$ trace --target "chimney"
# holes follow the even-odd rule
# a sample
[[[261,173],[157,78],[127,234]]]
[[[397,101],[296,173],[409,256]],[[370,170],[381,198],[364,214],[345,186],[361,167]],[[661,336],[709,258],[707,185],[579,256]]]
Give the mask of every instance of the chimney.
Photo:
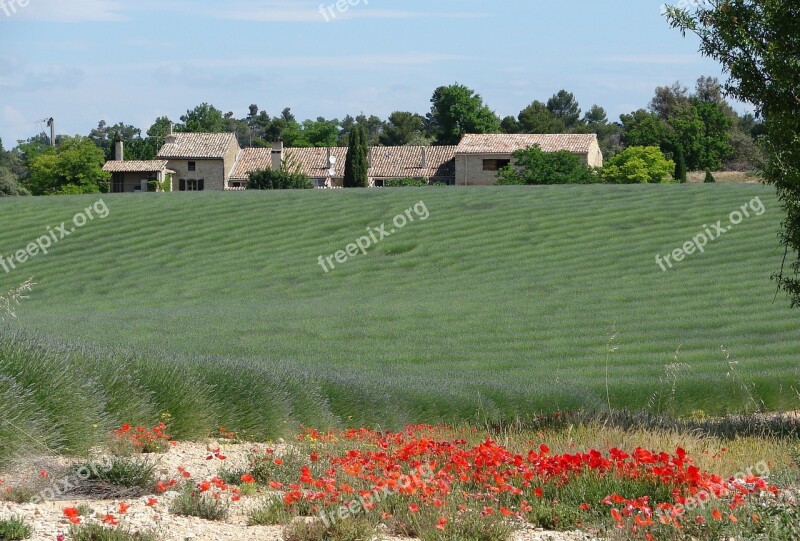
[[[174,126],[172,122],[169,122],[169,126],[167,135],[165,141],[166,144],[174,144],[177,142],[177,138],[174,133]]]
[[[272,151],[271,155],[272,161],[272,171],[279,171],[282,165],[283,151],[284,147],[282,138],[272,143]]]
[[[50,129],[50,146],[55,147],[55,123],[54,118],[50,117],[47,122],[47,125]]]
[[[115,140],[115,161],[124,161],[124,144],[120,136],[118,134]]]
[[[427,152],[427,147],[423,147],[422,150],[422,157],[421,168],[423,169],[427,169],[428,167]]]

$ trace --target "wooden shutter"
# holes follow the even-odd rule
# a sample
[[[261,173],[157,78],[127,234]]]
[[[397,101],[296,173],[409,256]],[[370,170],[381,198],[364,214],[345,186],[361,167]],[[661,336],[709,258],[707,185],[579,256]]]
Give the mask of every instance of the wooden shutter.
[[[198,182],[198,191],[203,191],[204,189],[204,179],[199,179]]]
[[[184,179],[180,179],[179,182],[179,191],[186,191],[186,180]]]

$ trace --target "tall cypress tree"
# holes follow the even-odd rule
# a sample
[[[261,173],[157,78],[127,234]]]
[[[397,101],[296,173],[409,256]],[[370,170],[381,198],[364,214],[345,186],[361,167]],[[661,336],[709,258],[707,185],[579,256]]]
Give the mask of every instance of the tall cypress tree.
[[[358,157],[358,167],[356,181],[358,187],[368,187],[369,161],[368,157],[369,149],[367,143],[367,134],[365,128],[360,126],[358,129],[358,146],[359,150]]]
[[[684,150],[679,145],[675,154],[675,160],[676,164],[674,177],[677,182],[683,183],[687,183],[687,168]]]
[[[345,163],[344,178],[343,183],[345,188],[363,187],[367,187],[368,183],[368,160],[367,155],[368,151],[366,143],[366,135],[362,127],[356,127],[350,133],[347,158]]]
[[[356,187],[356,181],[357,175],[354,167],[357,158],[358,138],[357,128],[349,133],[348,151],[344,169],[343,186],[346,188]]]

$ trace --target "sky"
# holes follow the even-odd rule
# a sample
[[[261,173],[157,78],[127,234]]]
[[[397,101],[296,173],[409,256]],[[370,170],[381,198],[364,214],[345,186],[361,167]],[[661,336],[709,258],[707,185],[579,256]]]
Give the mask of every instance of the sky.
[[[42,120],[53,116],[58,134],[86,134],[100,122],[133,124],[145,132],[157,117],[166,115],[174,121],[203,101],[243,118],[253,103],[273,116],[290,106],[297,119],[365,114],[384,118],[397,109],[427,114],[434,89],[457,82],[476,90],[499,116],[515,115],[534,100],[545,101],[562,88],[574,93],[585,112],[595,103],[605,108],[611,120],[648,105],[656,87],[679,81],[691,88],[701,74],[724,78],[717,63],[698,54],[698,40],[670,28],[662,14],[662,2],[645,0],[340,0],[298,0],[0,0],[0,136],[6,149],[46,128]]]

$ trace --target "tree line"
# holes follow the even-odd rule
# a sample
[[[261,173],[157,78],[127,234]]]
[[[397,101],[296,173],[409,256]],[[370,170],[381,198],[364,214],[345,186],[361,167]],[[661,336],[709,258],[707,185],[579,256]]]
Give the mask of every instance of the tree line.
[[[269,147],[274,140],[282,139],[288,147],[316,147],[347,146],[357,131],[367,146],[456,145],[465,133],[548,134],[573,133],[596,133],[604,156],[609,160],[629,147],[658,147],[680,170],[757,169],[763,160],[756,142],[764,127],[752,114],[739,115],[726,101],[719,80],[701,76],[692,92],[678,83],[657,88],[649,106],[621,116],[619,122],[610,122],[604,108],[594,104],[584,113],[573,93],[562,89],[545,101],[535,100],[516,115],[500,118],[476,91],[458,83],[437,88],[431,98],[431,110],[424,115],[408,111],[395,111],[384,120],[374,115],[348,115],[340,120],[321,117],[299,121],[288,107],[274,117],[253,103],[243,119],[204,103],[186,111],[173,126],[176,132],[235,133],[242,147]],[[153,160],[168,134],[171,118],[159,117],[145,132],[125,122],[109,124],[102,120],[87,136],[57,136],[55,148],[50,147],[48,135],[41,133],[18,143],[14,149],[4,150],[0,140],[0,196],[30,192],[34,194],[79,193],[102,191],[109,180],[100,169],[104,162],[114,158],[114,141],[118,136],[125,144],[125,158],[131,160]]]

